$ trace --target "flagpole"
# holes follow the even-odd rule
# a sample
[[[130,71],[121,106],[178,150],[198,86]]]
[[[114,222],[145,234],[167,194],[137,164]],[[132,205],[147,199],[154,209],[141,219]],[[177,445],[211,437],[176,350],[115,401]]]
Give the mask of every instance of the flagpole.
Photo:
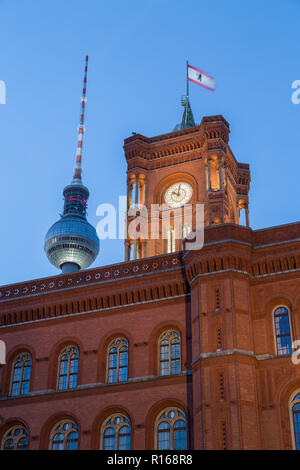
[[[187,67],[186,71],[187,69],[187,102],[189,99],[189,88],[188,73],[188,60],[186,61]]]
[[[188,59],[186,62],[186,72],[187,84],[187,88],[186,105],[186,126],[187,124],[188,111],[189,95],[189,88],[188,71]]]

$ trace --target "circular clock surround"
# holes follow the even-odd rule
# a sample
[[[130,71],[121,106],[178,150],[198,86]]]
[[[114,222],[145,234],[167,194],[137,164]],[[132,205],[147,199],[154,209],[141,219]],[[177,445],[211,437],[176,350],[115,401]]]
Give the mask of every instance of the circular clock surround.
[[[178,182],[171,185],[166,191],[164,197],[165,203],[170,207],[175,208],[180,207],[189,202],[192,196],[193,192],[192,186],[185,182]]]

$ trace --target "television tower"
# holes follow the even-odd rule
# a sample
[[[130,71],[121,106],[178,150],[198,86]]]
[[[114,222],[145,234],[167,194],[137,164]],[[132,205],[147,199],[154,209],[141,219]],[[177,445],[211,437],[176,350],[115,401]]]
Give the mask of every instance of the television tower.
[[[98,255],[99,249],[99,240],[95,229],[87,220],[87,201],[89,196],[89,192],[82,182],[82,152],[84,129],[84,119],[85,105],[87,101],[86,97],[86,93],[88,62],[88,56],[86,56],[85,61],[83,88],[81,103],[80,122],[78,126],[78,135],[76,157],[76,162],[72,183],[65,187],[63,192],[64,200],[64,210],[60,220],[54,223],[48,231],[45,238],[44,249],[49,260],[53,265],[62,270],[62,273],[71,273],[86,268],[92,264]]]

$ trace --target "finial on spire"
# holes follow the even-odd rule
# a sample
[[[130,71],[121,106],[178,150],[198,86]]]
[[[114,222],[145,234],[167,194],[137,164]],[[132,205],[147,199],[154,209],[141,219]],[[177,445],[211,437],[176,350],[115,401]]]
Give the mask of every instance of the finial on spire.
[[[81,176],[82,172],[82,154],[83,136],[85,129],[84,123],[84,119],[85,103],[87,102],[86,93],[87,80],[88,60],[88,55],[86,55],[85,60],[84,78],[83,83],[83,89],[82,96],[80,100],[81,101],[80,122],[77,128],[78,132],[78,137],[76,155],[76,165],[74,169],[74,174],[72,184],[82,184],[82,180]]]

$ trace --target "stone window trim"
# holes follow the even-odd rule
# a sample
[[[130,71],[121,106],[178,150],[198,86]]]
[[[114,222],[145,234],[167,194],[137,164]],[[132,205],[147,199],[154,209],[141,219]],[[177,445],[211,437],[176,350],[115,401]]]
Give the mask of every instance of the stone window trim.
[[[12,426],[4,433],[1,443],[1,447],[0,448],[1,450],[5,450],[5,446],[10,439],[12,442],[13,450],[19,450],[20,446],[24,446],[27,451],[29,445],[28,432],[25,426],[21,424],[16,424]],[[22,440],[25,440],[26,442],[21,443]]]
[[[300,388],[294,390],[289,399],[288,406],[289,413],[290,427],[291,432],[292,448],[293,450],[297,450],[294,421],[294,414],[293,409],[296,404],[300,404]]]
[[[179,357],[179,369],[174,373],[181,373],[182,367],[182,345],[181,336],[180,332],[176,329],[170,329],[163,331],[158,340],[158,376],[171,375],[175,375],[172,371],[173,367],[172,368],[173,363],[176,359],[178,362],[178,358],[172,358],[172,343],[175,344],[173,340],[179,340],[179,346],[180,350]],[[164,345],[161,343],[168,341],[168,358],[166,359],[163,358],[161,353],[162,353],[161,349]],[[162,367],[163,363],[167,363],[169,370],[169,374],[162,374]]]
[[[27,395],[30,389],[31,380],[32,362],[32,354],[28,351],[22,351],[17,354],[12,361],[11,370],[9,389],[9,397],[15,396],[23,396]],[[17,367],[20,369],[19,378],[17,381],[15,378],[15,374],[18,363],[21,367]],[[14,385],[19,382],[19,391],[16,395],[14,392]],[[27,393],[22,393],[23,388],[25,384],[28,384]],[[29,375],[27,370],[25,369],[29,367]]]
[[[278,350],[278,345],[277,341],[278,335],[276,334],[275,315],[275,314],[278,310],[279,309],[283,308],[287,310],[288,314],[289,325],[290,333],[290,340],[292,344],[293,338],[293,332],[291,318],[291,309],[285,304],[277,304],[272,310],[272,315],[273,335],[274,347],[275,355],[278,356],[284,355],[284,353],[280,354]],[[285,353],[285,354],[289,354],[290,353]]]
[[[129,427],[130,445],[131,449],[132,432],[132,428],[131,423],[129,417],[122,413],[114,413],[110,415],[103,421],[100,432],[100,450],[104,450],[104,435],[105,431],[109,428],[113,428],[115,433],[114,435],[115,443],[115,450],[119,450],[120,430],[124,427]]]
[[[79,364],[79,347],[75,344],[69,344],[62,349],[58,356],[56,390],[67,390],[72,389],[77,387],[78,380]],[[68,356],[67,363],[67,369],[66,373],[62,373],[61,368],[64,356]],[[66,376],[66,387],[61,389],[60,379],[64,376]],[[76,371],[72,371],[72,361],[77,361]],[[72,383],[75,376],[76,376],[76,387],[70,386],[72,377]]]
[[[125,337],[121,336],[113,339],[109,344],[107,348],[107,353],[106,376],[106,383],[118,383],[127,382],[128,378],[129,360],[129,342]],[[117,356],[115,361],[112,359],[112,355]],[[123,363],[122,355],[126,356],[125,357],[125,363]],[[116,371],[114,380],[113,370]],[[111,373],[113,374],[111,380]],[[125,380],[119,380],[123,378]]]
[[[172,407],[165,408],[159,412],[155,421],[154,428],[154,437],[155,435],[154,444],[154,449],[157,450],[159,449],[159,425],[164,422],[166,422],[169,424],[170,434],[170,449],[167,450],[174,450],[175,444],[175,432],[174,432],[176,421],[185,421],[185,432],[187,432],[187,420],[184,411],[177,407]],[[170,417],[169,415],[171,412],[174,416]]]

